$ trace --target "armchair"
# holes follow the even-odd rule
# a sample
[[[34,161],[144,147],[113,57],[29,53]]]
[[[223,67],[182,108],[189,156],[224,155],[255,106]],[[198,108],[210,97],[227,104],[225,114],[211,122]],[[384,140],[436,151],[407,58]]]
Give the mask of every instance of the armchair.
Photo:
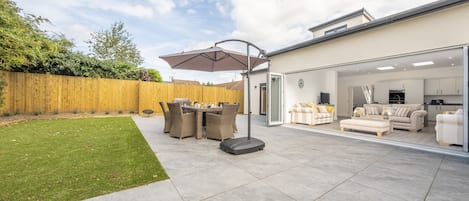
[[[180,103],[167,103],[169,108],[171,119],[170,137],[177,137],[181,139],[185,137],[192,136],[195,134],[195,113],[192,112],[188,113],[183,113]]]
[[[453,114],[438,114],[436,117],[437,120],[435,128],[436,132],[436,138],[437,142],[441,145],[448,145],[452,144],[461,145],[463,144],[463,112],[461,108]]]

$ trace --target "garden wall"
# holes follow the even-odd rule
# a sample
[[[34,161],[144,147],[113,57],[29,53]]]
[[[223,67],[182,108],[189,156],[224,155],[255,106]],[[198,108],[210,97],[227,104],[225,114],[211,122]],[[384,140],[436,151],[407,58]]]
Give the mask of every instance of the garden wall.
[[[0,73],[7,85],[4,90],[4,105],[0,109],[2,113],[8,112],[11,114],[30,114],[69,113],[116,112],[120,111],[127,113],[131,111],[140,112],[145,109],[152,109],[157,113],[161,113],[161,109],[158,104],[160,101],[169,102],[176,98],[190,98],[190,100],[206,103],[231,102],[237,102],[241,104],[238,112],[243,112],[243,92],[239,90],[229,90],[223,87],[206,86],[196,85],[181,85],[169,83],[144,82],[142,81],[90,78],[67,76],[13,72],[0,71]]]

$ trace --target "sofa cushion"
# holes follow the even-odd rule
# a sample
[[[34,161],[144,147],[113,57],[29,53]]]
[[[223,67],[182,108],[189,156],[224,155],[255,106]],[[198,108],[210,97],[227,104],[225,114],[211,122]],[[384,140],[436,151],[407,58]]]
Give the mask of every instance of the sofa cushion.
[[[411,123],[411,119],[408,117],[391,116],[390,116],[389,118],[394,122],[400,122],[407,123]]]
[[[310,107],[312,110],[312,111],[316,113],[319,112],[316,104],[314,103],[308,103],[307,102],[306,107]]]
[[[292,109],[291,107],[291,112],[304,113],[313,113],[312,108],[310,107],[293,107]]]
[[[394,113],[394,116],[401,117],[407,117],[409,115],[410,109],[406,107],[397,107]]]
[[[329,113],[316,113],[314,114],[315,118],[330,118],[331,116],[331,114]]]
[[[378,108],[374,106],[366,106],[365,109],[367,115],[379,115]]]
[[[320,113],[328,113],[328,111],[326,107],[327,106],[321,105],[316,107],[318,108]]]

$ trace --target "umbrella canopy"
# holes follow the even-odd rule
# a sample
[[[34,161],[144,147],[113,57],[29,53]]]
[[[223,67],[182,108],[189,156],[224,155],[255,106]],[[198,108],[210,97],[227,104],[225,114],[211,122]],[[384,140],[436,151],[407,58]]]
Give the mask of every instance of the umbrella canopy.
[[[164,60],[174,69],[182,69],[203,71],[212,72],[217,71],[240,70],[248,70],[247,59],[247,55],[239,52],[224,49],[220,47],[212,47],[207,49],[197,50],[161,56],[159,57]],[[267,59],[258,57],[250,56],[251,69],[259,65],[268,61]]]

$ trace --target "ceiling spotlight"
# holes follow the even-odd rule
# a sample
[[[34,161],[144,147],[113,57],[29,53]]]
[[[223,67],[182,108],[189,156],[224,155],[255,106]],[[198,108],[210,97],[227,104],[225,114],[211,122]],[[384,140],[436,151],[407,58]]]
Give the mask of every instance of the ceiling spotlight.
[[[449,56],[448,59],[450,59],[450,60],[454,58],[451,56]]]
[[[426,61],[422,62],[419,62],[411,64],[416,67],[423,66],[432,65],[435,63],[432,61]]]
[[[382,70],[389,70],[396,69],[392,66],[385,66],[383,67],[379,67],[375,69]]]
[[[451,63],[451,66],[455,66],[455,64],[453,63]]]

